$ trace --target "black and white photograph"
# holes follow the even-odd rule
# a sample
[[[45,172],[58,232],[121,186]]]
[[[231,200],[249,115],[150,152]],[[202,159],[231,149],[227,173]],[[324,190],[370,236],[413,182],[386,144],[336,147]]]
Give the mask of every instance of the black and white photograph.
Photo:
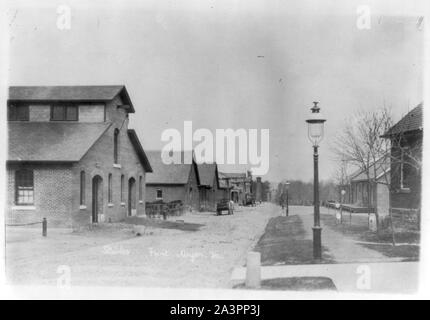
[[[294,298],[355,299],[429,297],[427,284],[430,220],[427,202],[425,118],[429,84],[428,1],[242,0],[166,0],[156,1],[20,0],[1,3],[0,73],[2,149],[1,192],[3,249],[1,296],[16,299],[94,299],[117,298],[148,299],[290,299]],[[179,305],[168,311],[171,315],[238,315],[264,317],[259,305],[188,309]]]

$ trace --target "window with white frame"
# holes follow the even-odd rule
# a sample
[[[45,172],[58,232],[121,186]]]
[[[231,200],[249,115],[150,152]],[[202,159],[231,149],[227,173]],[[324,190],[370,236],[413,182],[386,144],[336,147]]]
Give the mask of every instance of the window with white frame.
[[[15,201],[17,205],[30,205],[34,204],[34,179],[32,170],[24,169],[15,171]]]
[[[409,178],[411,174],[411,166],[408,162],[408,153],[409,149],[407,148],[402,148],[401,151],[400,172],[400,188],[405,190],[409,190],[410,187],[409,182]]]
[[[162,189],[157,189],[156,192],[156,199],[161,199],[163,198],[163,194]]]

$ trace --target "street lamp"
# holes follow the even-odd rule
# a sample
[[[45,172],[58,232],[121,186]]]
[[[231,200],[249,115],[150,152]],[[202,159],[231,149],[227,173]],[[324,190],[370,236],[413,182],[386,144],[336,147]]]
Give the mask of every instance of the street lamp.
[[[286,190],[286,215],[288,218],[289,214],[289,195],[288,190],[289,192],[288,188],[290,184],[291,183],[287,181],[284,183]]]
[[[322,259],[321,240],[321,232],[322,228],[320,226],[319,189],[318,166],[318,150],[319,144],[323,138],[324,134],[324,124],[325,120],[320,112],[320,108],[318,106],[318,102],[314,102],[313,101],[314,105],[311,109],[312,112],[309,119],[305,120],[308,124],[308,136],[313,145],[314,171],[314,218],[313,237],[313,251],[314,259]]]

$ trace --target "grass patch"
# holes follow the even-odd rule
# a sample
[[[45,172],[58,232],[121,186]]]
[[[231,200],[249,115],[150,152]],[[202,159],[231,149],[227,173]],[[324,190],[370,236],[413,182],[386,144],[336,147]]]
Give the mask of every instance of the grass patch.
[[[395,232],[394,235],[396,243],[404,243],[419,244],[420,240],[420,233],[416,231],[404,228],[395,228]],[[364,241],[375,242],[388,243],[392,243],[392,230],[388,228],[383,230],[378,233],[366,230],[366,232],[359,237]]]
[[[290,277],[288,278],[277,278],[262,280],[259,290],[280,290],[303,291],[314,291],[323,290],[338,291],[331,279],[326,277]],[[245,283],[241,283],[233,288],[240,289],[246,289]]]
[[[327,263],[334,263],[333,259],[328,253],[327,248],[323,247],[323,261],[315,261],[313,258],[313,244],[312,240],[304,239],[305,233],[300,217],[296,215],[287,217],[281,216],[270,219],[266,227],[265,232],[258,242],[254,249],[261,254],[261,265],[298,264]]]
[[[404,258],[407,260],[413,260],[415,261],[419,259],[419,246],[415,245],[403,245],[405,243],[419,244],[420,240],[420,234],[419,230],[410,228],[406,225],[399,225],[395,220],[395,242],[402,244],[402,245],[391,246],[392,240],[392,233],[390,228],[383,229],[379,233],[370,231],[368,227],[367,215],[354,215],[353,213],[351,220],[348,213],[343,215],[343,224],[337,224],[334,215],[330,214],[322,214],[321,219],[326,226],[347,236],[359,242],[371,242],[375,244],[359,243],[358,244],[381,253],[388,257],[395,258]]]
[[[361,244],[370,249],[380,252],[388,257],[398,257],[405,258],[405,261],[417,261],[419,258],[419,253],[420,247],[415,245],[401,245],[391,246],[387,245]]]

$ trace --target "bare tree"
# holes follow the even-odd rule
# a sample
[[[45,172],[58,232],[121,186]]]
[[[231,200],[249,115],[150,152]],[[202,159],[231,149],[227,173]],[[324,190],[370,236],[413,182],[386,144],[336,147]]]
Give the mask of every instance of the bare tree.
[[[345,126],[338,135],[333,144],[332,148],[339,161],[345,162],[359,169],[366,174],[367,180],[367,207],[372,208],[371,193],[371,187],[381,169],[387,165],[385,160],[390,151],[390,141],[381,137],[392,125],[391,111],[385,107],[368,112],[360,111],[355,114],[347,121]],[[375,207],[375,212],[377,220],[377,227],[379,231],[380,217]]]
[[[333,181],[337,187],[338,197],[339,202],[343,202],[344,200],[342,197],[341,192],[344,187],[349,183],[348,178],[348,168],[347,170],[348,163],[343,159],[342,159],[339,166],[338,166],[333,175],[332,178]]]
[[[385,184],[389,193],[389,197],[391,197],[391,193],[396,186],[393,181],[403,179],[403,168],[406,166],[418,174],[420,173],[422,166],[422,142],[419,140],[414,140],[402,131],[396,130],[395,134],[390,133],[393,124],[390,110],[385,105],[382,108],[367,112],[360,111],[355,114],[347,121],[345,126],[341,130],[332,146],[332,148],[337,157],[337,161],[341,164],[337,174],[338,178],[338,182],[344,183],[344,174],[343,170],[345,162],[359,169],[367,175],[367,206],[372,208],[371,197],[371,192],[372,184],[377,189],[379,184]],[[378,210],[378,206],[374,206],[377,220],[377,228],[379,233],[381,226],[381,222],[386,222],[383,225],[388,227],[388,222],[391,230],[392,245],[396,244],[393,214],[393,208],[389,199],[388,210],[388,219],[383,220]]]

